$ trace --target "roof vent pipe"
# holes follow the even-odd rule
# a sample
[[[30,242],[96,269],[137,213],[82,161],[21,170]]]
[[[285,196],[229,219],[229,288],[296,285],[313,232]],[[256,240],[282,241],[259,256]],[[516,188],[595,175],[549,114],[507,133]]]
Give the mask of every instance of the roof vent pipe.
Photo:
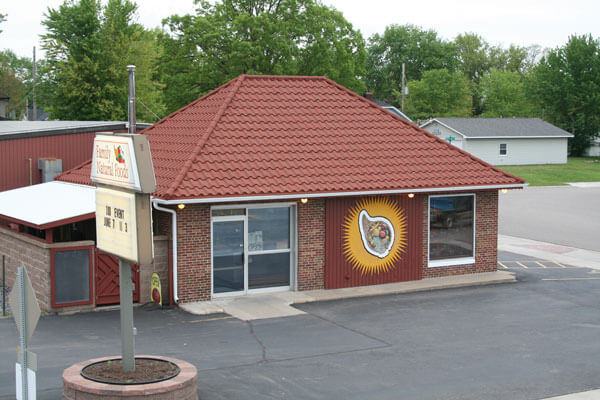
[[[128,65],[127,69],[129,73],[129,90],[128,113],[128,133],[132,134],[136,134],[136,126],[135,91],[135,65]]]

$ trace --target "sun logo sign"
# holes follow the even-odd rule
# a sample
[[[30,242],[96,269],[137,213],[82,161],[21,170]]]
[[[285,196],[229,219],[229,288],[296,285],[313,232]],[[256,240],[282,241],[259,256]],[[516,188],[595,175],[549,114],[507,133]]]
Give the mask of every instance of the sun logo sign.
[[[407,218],[404,210],[395,202],[388,198],[366,198],[357,201],[349,211],[343,224],[343,253],[350,264],[364,275],[369,274],[377,274],[389,271],[401,257],[407,247]]]

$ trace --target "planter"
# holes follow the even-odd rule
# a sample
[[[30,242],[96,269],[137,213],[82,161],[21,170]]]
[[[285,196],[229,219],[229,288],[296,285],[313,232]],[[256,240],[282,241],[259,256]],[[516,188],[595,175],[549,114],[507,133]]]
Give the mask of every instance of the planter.
[[[136,398],[142,396],[147,399],[166,399],[197,400],[197,369],[191,364],[184,361],[167,357],[155,356],[137,356],[136,359],[152,359],[174,364],[178,367],[179,371],[175,376],[156,382],[150,383],[134,384],[125,382],[121,383],[105,383],[85,378],[82,374],[83,370],[89,366],[111,360],[120,359],[120,357],[107,357],[89,360],[72,365],[63,372],[63,400],[95,399]]]

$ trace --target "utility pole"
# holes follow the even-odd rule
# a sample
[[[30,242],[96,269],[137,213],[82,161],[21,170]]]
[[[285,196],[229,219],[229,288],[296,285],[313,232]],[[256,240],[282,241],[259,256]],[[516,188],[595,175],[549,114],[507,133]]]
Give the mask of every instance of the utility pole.
[[[32,94],[33,108],[32,112],[33,116],[32,117],[32,121],[36,121],[37,119],[37,114],[36,93],[35,94],[36,80],[37,71],[36,62],[36,48],[34,45],[33,50],[33,61],[32,80],[33,78],[32,87]]]
[[[401,111],[404,112],[405,98],[405,87],[406,83],[405,74],[405,63],[402,63],[402,69],[401,88]]]

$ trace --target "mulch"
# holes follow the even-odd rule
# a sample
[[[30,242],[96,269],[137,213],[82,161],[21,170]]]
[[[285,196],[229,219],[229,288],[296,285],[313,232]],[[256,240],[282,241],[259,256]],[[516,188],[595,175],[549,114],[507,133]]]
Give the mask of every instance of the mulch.
[[[108,360],[92,364],[84,368],[81,373],[85,378],[104,383],[129,385],[127,384],[139,384],[156,382],[171,378],[175,376],[179,373],[179,367],[171,362],[157,359],[141,358],[135,358],[135,371],[129,372],[123,372],[121,359]]]

